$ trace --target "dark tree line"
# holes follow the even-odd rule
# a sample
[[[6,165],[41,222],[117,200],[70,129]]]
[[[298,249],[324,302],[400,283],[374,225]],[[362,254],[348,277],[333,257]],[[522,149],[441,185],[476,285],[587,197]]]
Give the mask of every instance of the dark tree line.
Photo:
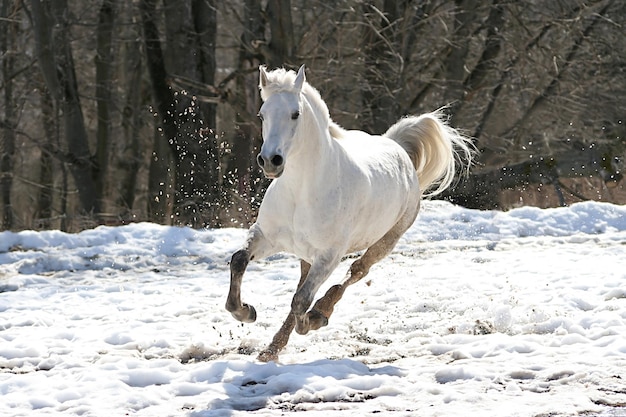
[[[444,197],[472,207],[503,209],[519,203],[546,205],[564,204],[588,198],[625,203],[622,175],[625,148],[626,50],[621,47],[626,19],[626,4],[617,0],[493,1],[441,0],[333,0],[239,0],[225,3],[214,0],[85,0],[0,0],[0,48],[2,55],[0,118],[0,197],[1,229],[48,228],[75,230],[100,224],[143,220],[200,227],[244,224],[252,220],[267,183],[254,164],[260,141],[258,81],[258,66],[295,68],[305,62],[310,82],[320,90],[335,120],[346,127],[381,133],[402,115],[421,113],[445,106],[453,124],[474,138],[482,156],[470,176]]]

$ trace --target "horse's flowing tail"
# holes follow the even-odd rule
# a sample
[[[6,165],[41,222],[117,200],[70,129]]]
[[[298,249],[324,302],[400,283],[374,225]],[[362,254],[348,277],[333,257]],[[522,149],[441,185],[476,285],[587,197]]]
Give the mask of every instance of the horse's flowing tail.
[[[458,167],[463,171],[467,172],[472,162],[475,152],[475,148],[470,139],[465,137],[445,122],[440,111],[416,116],[409,116],[402,119],[388,129],[383,136],[393,139],[404,148],[410,157],[416,169],[422,193],[427,196],[439,194],[445,190],[452,184]]]

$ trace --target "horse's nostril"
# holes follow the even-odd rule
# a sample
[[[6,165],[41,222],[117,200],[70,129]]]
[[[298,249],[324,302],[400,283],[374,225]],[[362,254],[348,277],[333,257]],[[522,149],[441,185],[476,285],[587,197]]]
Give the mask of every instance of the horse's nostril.
[[[259,166],[263,167],[264,165],[264,160],[260,154],[257,157],[257,162]]]
[[[283,157],[279,155],[274,155],[271,160],[272,164],[276,166],[281,166],[283,163]]]

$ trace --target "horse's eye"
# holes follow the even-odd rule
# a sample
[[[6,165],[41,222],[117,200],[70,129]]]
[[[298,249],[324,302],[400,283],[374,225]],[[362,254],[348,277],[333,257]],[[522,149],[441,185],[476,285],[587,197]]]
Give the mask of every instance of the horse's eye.
[[[300,116],[300,112],[298,111],[296,111],[292,113],[291,118],[292,120],[296,120]]]
[[[261,113],[258,113],[257,115],[261,121],[264,121],[264,117],[263,116]]]

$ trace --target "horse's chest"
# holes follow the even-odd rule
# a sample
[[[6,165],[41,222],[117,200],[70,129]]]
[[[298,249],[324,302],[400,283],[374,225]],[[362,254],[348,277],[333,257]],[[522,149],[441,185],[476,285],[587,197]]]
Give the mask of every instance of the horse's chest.
[[[339,225],[342,223],[336,223],[337,218],[332,219],[319,213],[313,213],[300,209],[295,209],[290,213],[282,218],[284,219],[274,232],[274,239],[277,245],[283,250],[294,254],[304,259],[312,259],[319,253],[324,251],[331,247],[336,246],[342,239],[343,230]]]

